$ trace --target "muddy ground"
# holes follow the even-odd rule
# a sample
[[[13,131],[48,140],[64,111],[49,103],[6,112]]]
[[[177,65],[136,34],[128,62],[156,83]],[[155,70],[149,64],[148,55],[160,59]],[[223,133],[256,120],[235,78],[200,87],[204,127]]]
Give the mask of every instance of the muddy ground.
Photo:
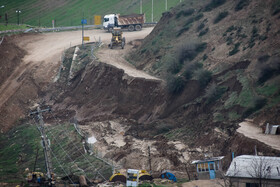
[[[190,81],[187,85],[185,91],[179,96],[171,96],[166,93],[165,82],[142,71],[136,69],[126,61],[126,54],[139,45],[137,40],[143,39],[153,28],[146,28],[140,32],[124,33],[127,43],[125,49],[117,48],[111,50],[106,47],[112,35],[101,30],[88,30],[85,34],[97,40],[100,36],[104,44],[96,53],[97,59],[89,61],[87,66],[76,73],[72,80],[67,79],[69,73],[63,68],[66,80],[53,83],[62,63],[61,60],[62,52],[72,46],[80,44],[80,31],[65,32],[57,33],[28,34],[6,37],[0,47],[1,71],[6,73],[1,74],[0,89],[0,126],[2,133],[11,128],[16,124],[20,124],[20,119],[24,119],[29,110],[37,103],[52,106],[55,116],[68,123],[71,119],[77,120],[79,126],[88,137],[94,136],[97,140],[93,148],[103,157],[114,162],[117,168],[133,168],[151,170],[156,173],[166,169],[176,171],[177,176],[186,177],[186,170],[195,171],[193,166],[188,165],[191,160],[202,158],[206,155],[211,156],[225,156],[226,167],[230,162],[231,151],[237,151],[237,154],[249,154],[254,153],[254,146],[258,145],[262,153],[268,153],[274,155],[279,153],[263,143],[249,139],[235,131],[237,124],[230,124],[226,126],[222,124],[196,125],[198,115],[211,112],[209,108],[204,107],[203,103],[199,104],[191,104],[182,108],[182,103],[189,103],[202,93],[197,81]],[[241,89],[236,80],[232,79],[225,83],[232,89],[237,91]],[[72,61],[74,48],[64,55],[64,60]],[[205,115],[204,123],[211,120]],[[242,143],[247,144],[246,148],[238,146]],[[51,123],[51,119],[46,118],[47,123]]]

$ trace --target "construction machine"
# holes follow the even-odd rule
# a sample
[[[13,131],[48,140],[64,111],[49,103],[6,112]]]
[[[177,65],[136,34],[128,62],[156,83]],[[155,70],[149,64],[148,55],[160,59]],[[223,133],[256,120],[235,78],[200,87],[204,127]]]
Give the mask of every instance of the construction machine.
[[[122,31],[121,29],[114,29],[112,32],[112,37],[111,41],[109,45],[109,49],[110,47],[112,50],[113,46],[116,46],[121,45],[122,49],[124,49],[125,43],[125,37],[122,37],[123,32]]]

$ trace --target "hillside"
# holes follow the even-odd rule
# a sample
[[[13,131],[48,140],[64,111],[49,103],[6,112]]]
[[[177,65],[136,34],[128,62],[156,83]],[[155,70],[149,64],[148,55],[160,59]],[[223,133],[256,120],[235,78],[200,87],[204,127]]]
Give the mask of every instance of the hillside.
[[[189,0],[165,13],[151,34],[142,41],[142,45],[130,54],[130,62],[137,67],[166,80],[166,91],[168,95],[167,107],[157,122],[152,124],[168,124],[163,135],[169,139],[182,140],[195,147],[200,146],[204,147],[206,152],[212,152],[216,156],[229,154],[230,150],[238,154],[253,154],[253,148],[249,140],[241,140],[242,136],[237,133],[238,123],[249,117],[261,128],[267,123],[280,124],[278,113],[280,106],[280,55],[279,50],[280,32],[279,28],[280,16],[279,11],[280,1],[266,1],[256,0],[250,1],[212,0],[207,3],[203,1],[193,1]],[[272,153],[261,147],[260,152],[267,154]],[[237,145],[242,142],[247,142],[242,148]]]
[[[175,100],[182,99],[172,110],[173,115],[180,111],[181,106],[187,111],[189,107],[193,107],[201,104],[208,109],[212,107],[212,122],[226,123],[244,119],[244,118],[256,116],[267,109],[279,106],[280,98],[279,91],[280,87],[279,82],[280,78],[279,74],[280,66],[279,42],[280,32],[278,25],[280,21],[279,16],[279,1],[227,1],[219,0],[221,1],[212,1],[208,4],[201,2],[184,1],[183,6],[179,6],[164,14],[159,23],[135,53],[130,54],[131,60],[139,69],[143,69],[160,77],[167,79],[167,87],[170,94]],[[190,91],[190,84],[195,81],[201,85],[191,100],[186,94]],[[269,117],[272,123],[279,123],[279,121],[275,121]]]
[[[75,26],[81,24],[81,20],[84,14],[85,19],[87,19],[89,25],[94,23],[93,15],[99,15],[103,16],[106,14],[116,13],[125,14],[136,13],[140,13],[140,0],[121,0],[117,1],[107,0],[82,0],[84,1],[76,0],[51,0],[47,1],[41,0],[12,0],[14,1],[6,0],[1,0],[0,6],[4,5],[6,7],[0,9],[0,14],[2,17],[0,20],[0,24],[5,22],[4,12],[8,14],[8,19],[10,24],[16,24],[18,19],[17,15],[16,10],[20,10],[21,12],[19,16],[20,21],[18,22],[33,26],[52,27],[52,20],[56,20],[56,26]],[[157,21],[160,19],[162,12],[165,12],[165,1],[159,0],[154,0],[154,4],[153,21]],[[152,5],[150,0],[142,0],[142,11],[146,16],[146,22],[152,22],[151,16],[152,12],[151,10]],[[181,0],[169,0],[167,5],[168,9],[178,4]]]
[[[52,115],[46,114],[44,119],[47,125],[64,146],[71,151],[70,156],[78,159],[83,169],[88,169],[86,164],[80,160],[76,151],[72,151],[71,143],[58,129],[70,130],[69,139],[74,141],[81,148],[83,140],[69,124],[77,123],[82,132],[88,137],[94,136],[97,140],[92,149],[103,158],[110,160],[119,168],[124,169],[133,168],[151,170],[156,178],[162,170],[172,170],[178,178],[187,178],[186,169],[193,175],[197,172],[191,161],[211,156],[226,156],[223,160],[223,170],[227,169],[231,160],[232,152],[237,156],[242,154],[253,155],[256,149],[259,155],[275,156],[280,155],[279,145],[275,146],[268,142],[278,143],[279,135],[274,136],[274,141],[258,141],[264,136],[269,139],[269,135],[257,136],[266,123],[280,124],[279,112],[280,108],[280,32],[279,28],[280,16],[280,1],[270,0],[266,1],[258,0],[212,0],[206,2],[202,0],[186,0],[179,5],[164,13],[155,28],[145,28],[138,32],[123,32],[127,42],[124,50],[120,48],[109,49],[108,45],[111,39],[111,34],[100,30],[86,30],[85,34],[93,38],[102,38],[103,45],[99,46],[95,43],[88,43],[81,47],[80,31],[23,34],[5,37],[0,47],[1,82],[0,87],[0,117],[1,139],[0,164],[1,181],[8,181],[11,175],[17,175],[17,181],[22,180],[25,167],[33,167],[33,162],[28,159],[21,160],[21,154],[34,160],[38,138],[35,125],[29,119],[26,114],[37,105],[52,107]],[[74,162],[67,160],[62,160],[69,172],[80,174]],[[97,166],[105,167],[103,175],[109,176],[108,165],[98,162],[88,155]],[[61,153],[56,143],[52,143],[52,148]],[[57,167],[57,176],[64,176],[61,170]],[[250,128],[243,125],[250,122]],[[238,126],[242,121],[242,129]]]

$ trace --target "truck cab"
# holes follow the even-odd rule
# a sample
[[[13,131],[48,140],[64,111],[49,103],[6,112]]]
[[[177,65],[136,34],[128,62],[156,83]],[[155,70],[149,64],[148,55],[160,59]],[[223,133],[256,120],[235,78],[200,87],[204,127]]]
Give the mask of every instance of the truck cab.
[[[103,25],[104,30],[108,30],[109,32],[110,28],[114,28],[115,24],[115,19],[116,15],[114,14],[108,14],[110,15],[106,15],[104,16]]]

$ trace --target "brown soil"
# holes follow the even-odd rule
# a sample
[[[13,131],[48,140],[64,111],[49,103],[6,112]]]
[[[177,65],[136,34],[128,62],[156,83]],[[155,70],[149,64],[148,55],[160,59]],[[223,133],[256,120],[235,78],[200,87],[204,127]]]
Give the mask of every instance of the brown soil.
[[[5,131],[12,127],[18,119],[25,117],[29,110],[29,107],[40,101],[38,100],[42,93],[48,89],[47,86],[54,78],[58,69],[62,52],[70,46],[81,44],[80,36],[82,31],[73,31],[71,32],[50,33],[36,34],[24,34],[5,38],[0,48],[1,57],[0,94],[0,109],[1,121],[0,125],[1,131]],[[102,41],[108,44],[112,35],[101,30],[85,30],[85,35],[90,36],[91,40],[101,38]],[[124,34],[128,42],[136,39],[140,39],[147,35],[151,30],[151,28],[146,28],[142,31],[133,33],[127,32]]]

